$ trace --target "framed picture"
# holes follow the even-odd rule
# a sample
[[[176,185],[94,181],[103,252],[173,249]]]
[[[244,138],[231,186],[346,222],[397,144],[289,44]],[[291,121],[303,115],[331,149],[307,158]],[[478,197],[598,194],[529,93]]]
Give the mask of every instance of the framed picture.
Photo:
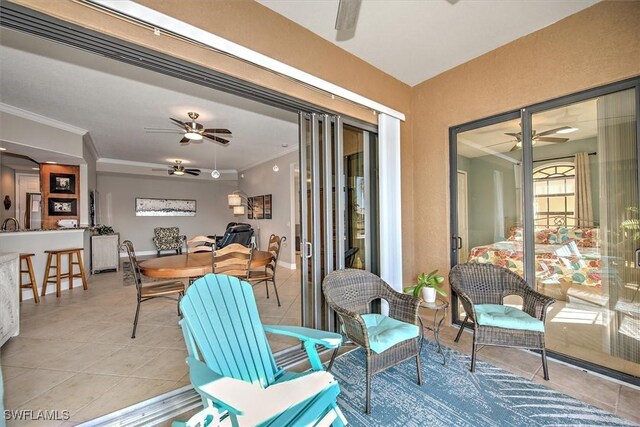
[[[248,204],[247,213],[247,218],[250,219],[254,219],[254,208],[253,210],[254,204],[254,197],[248,197],[248,201],[247,206]]]
[[[268,195],[264,195],[264,219],[272,219],[272,196],[273,195],[269,194]]]
[[[50,173],[50,193],[69,194],[75,194],[75,189],[76,185],[75,180],[75,174],[64,174]]]
[[[260,220],[260,219],[264,219],[264,196],[260,195],[262,196],[257,196],[253,197],[254,202],[253,205],[253,219]]]
[[[77,199],[65,198],[48,198],[48,212],[49,216],[77,216]]]
[[[136,198],[135,203],[135,212],[136,216],[196,216],[196,200],[174,199],[139,198]]]

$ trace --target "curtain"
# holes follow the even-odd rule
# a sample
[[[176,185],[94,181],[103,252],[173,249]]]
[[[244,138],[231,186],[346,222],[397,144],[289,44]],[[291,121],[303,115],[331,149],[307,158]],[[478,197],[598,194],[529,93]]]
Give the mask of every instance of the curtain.
[[[575,200],[576,210],[575,214],[578,226],[592,227],[594,225],[593,218],[590,172],[589,157],[588,153],[582,152],[575,155]]]
[[[597,104],[599,165],[600,169],[600,222],[602,290],[603,295],[609,294],[609,306],[617,315],[612,317],[609,330],[612,353],[617,356],[640,364],[640,337],[638,333],[638,319],[640,319],[640,306],[637,295],[640,278],[640,269],[633,267],[635,250],[640,247],[640,234],[633,227],[638,224],[639,193],[638,182],[638,160],[636,134],[637,112],[635,108],[635,91],[631,89],[600,97]]]
[[[494,241],[497,242],[504,240],[505,229],[504,222],[504,198],[503,175],[501,171],[494,170],[493,174],[494,194],[494,204],[496,208],[494,218]]]

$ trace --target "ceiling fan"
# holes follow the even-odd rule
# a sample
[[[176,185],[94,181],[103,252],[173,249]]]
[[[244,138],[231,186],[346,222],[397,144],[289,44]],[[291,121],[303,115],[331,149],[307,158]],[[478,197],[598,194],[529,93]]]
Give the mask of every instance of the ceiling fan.
[[[566,125],[561,127],[552,129],[545,131],[539,133],[535,130],[532,131],[532,142],[535,144],[536,141],[544,142],[559,143],[563,143],[569,141],[570,138],[562,137],[551,137],[546,135],[551,135],[560,133],[564,130],[574,129]],[[514,151],[522,148],[522,131],[515,133],[509,132],[504,134],[516,138],[516,144],[512,147],[510,151]]]
[[[354,28],[356,24],[358,17],[361,4],[361,0],[339,0],[338,12],[336,18],[335,29],[339,31],[350,30]]]
[[[196,176],[200,175],[201,171],[200,169],[190,168],[185,168],[182,164],[182,160],[175,160],[176,165],[170,165],[167,171],[168,175],[172,175],[181,176],[185,174]],[[151,169],[154,171],[165,171],[165,169]]]
[[[181,128],[180,130],[170,129],[144,128],[146,131],[152,133],[173,133],[182,134],[183,138],[179,141],[181,145],[186,145],[192,142],[201,142],[205,137],[226,146],[230,140],[214,135],[219,134],[229,137],[233,135],[229,129],[215,128],[204,128],[204,126],[196,121],[199,116],[199,114],[195,112],[189,112],[188,115],[191,120],[184,122],[170,117],[171,122]]]

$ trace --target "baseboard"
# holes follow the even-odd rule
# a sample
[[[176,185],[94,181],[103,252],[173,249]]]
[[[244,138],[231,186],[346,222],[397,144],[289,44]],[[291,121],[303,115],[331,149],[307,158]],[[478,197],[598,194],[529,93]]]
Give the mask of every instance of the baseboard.
[[[297,268],[295,263],[289,263],[281,261],[278,261],[278,266],[291,270],[296,270]]]
[[[34,300],[33,293],[30,289],[20,289],[23,293],[23,301]],[[54,294],[56,293],[56,283],[47,283],[47,290],[45,295]],[[61,291],[68,290],[69,279],[61,279]],[[82,288],[82,280],[79,278],[74,279],[73,288],[78,288],[78,287]],[[39,287],[37,288],[40,296],[43,288]]]
[[[136,256],[142,256],[157,255],[157,251],[153,250],[149,250],[151,251],[137,251],[135,252]],[[128,255],[125,253],[127,252],[120,252],[120,258],[128,258]],[[166,253],[167,251],[163,252]],[[175,253],[172,254],[175,255]]]

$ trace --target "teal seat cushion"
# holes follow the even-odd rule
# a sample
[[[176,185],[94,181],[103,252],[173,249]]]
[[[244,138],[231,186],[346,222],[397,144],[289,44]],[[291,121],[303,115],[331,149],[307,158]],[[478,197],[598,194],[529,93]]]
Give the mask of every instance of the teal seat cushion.
[[[492,304],[479,304],[474,306],[476,313],[477,321],[478,325],[530,331],[544,332],[544,323],[521,310],[517,308],[502,305]]]
[[[406,340],[419,337],[419,330],[418,326],[404,322],[379,314],[364,314],[362,317],[366,326],[371,350],[377,353],[381,353],[399,343]]]

